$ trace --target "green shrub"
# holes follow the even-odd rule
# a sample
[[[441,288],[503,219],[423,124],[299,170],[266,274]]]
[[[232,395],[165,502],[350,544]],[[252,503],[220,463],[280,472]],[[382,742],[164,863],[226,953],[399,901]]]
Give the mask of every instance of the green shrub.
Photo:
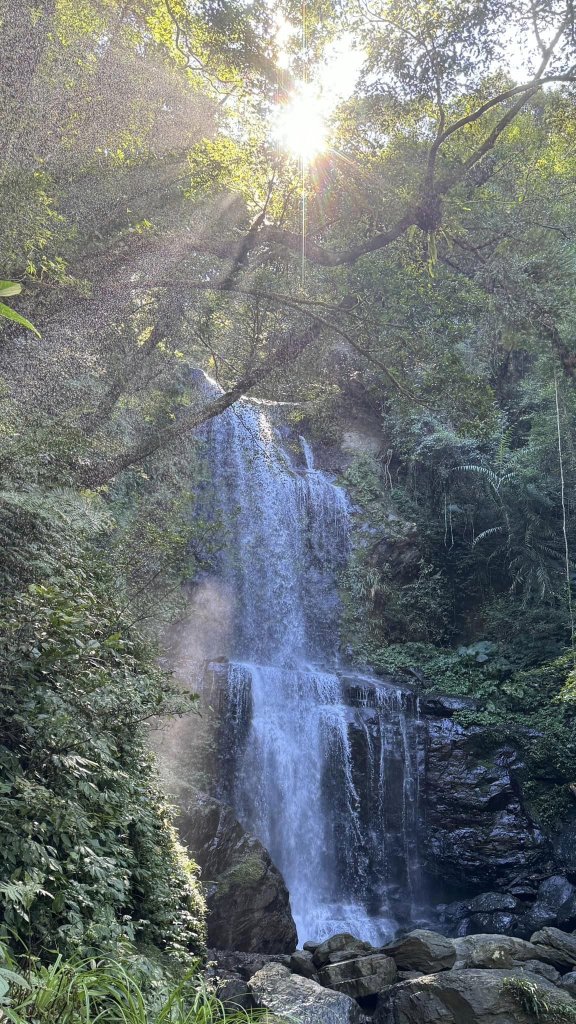
[[[203,903],[193,867],[178,844],[145,741],[147,722],[157,715],[182,713],[194,707],[193,699],[174,690],[169,677],[156,669],[152,651],[134,631],[112,599],[113,580],[94,539],[104,526],[93,501],[76,496],[73,516],[61,493],[7,492],[0,504],[0,532],[18,539],[4,546],[0,573],[9,585],[0,623],[0,689],[3,701],[0,722],[0,900],[6,925],[20,936],[33,951],[103,949],[124,938],[154,945],[185,961],[203,950]]]

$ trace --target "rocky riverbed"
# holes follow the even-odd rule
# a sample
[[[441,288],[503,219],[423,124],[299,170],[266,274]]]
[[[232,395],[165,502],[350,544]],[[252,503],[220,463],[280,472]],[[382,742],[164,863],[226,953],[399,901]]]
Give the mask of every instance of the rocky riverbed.
[[[426,929],[417,929],[378,949],[349,934],[338,934],[320,944],[307,943],[293,954],[276,956],[213,951],[209,974],[217,983],[222,997],[227,1003],[267,1009],[281,1018],[305,1024],[361,1024],[370,1020],[377,1024],[534,1024],[538,1021],[576,1021],[576,934],[547,926],[532,933],[530,940],[497,934],[482,934],[451,938]]]

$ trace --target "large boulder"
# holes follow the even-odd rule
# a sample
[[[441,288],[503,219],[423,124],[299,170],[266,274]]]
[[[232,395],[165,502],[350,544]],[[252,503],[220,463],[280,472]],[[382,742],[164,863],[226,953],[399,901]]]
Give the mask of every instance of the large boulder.
[[[456,959],[456,953],[453,941],[438,933],[424,929],[416,929],[384,947],[382,951],[389,956],[393,957],[399,969],[420,971],[428,973],[451,969]]]
[[[213,968],[215,975],[220,978],[237,976],[246,982],[258,971],[268,964],[280,962],[284,966],[289,967],[292,958],[284,954],[273,954],[249,953],[238,951],[213,949],[209,948],[207,952],[209,965]]]
[[[296,1021],[300,1024],[362,1024],[366,1020],[356,1002],[347,995],[324,988],[312,980],[293,974],[282,965],[271,963],[255,974],[247,985],[257,1006],[268,1010],[283,1020]]]
[[[563,876],[555,875],[542,882],[538,889],[536,900],[530,911],[531,918],[535,923],[534,930],[553,924],[571,928],[576,922],[576,888]]]
[[[274,954],[294,952],[297,941],[296,928],[291,914],[288,891],[282,877],[262,843],[243,829],[228,806],[210,797],[196,795],[187,801],[180,813],[178,824],[181,838],[202,869],[203,878],[209,880],[206,886],[208,943],[213,948]]]
[[[456,938],[452,940],[456,955],[455,969],[474,968],[495,969],[512,967],[514,963],[521,963],[533,960],[541,960],[546,963],[553,963],[548,950],[532,943],[516,937],[497,934],[479,934]]]
[[[576,1000],[576,972],[569,972],[562,977],[558,983],[562,989],[566,991]]]
[[[472,969],[447,971],[404,982],[388,989],[379,997],[377,1009],[373,1018],[374,1024],[536,1024],[537,1017],[523,1008],[510,989],[515,977],[509,971]],[[540,976],[522,971],[517,978],[537,985],[551,1007],[573,1005],[571,997]]]
[[[486,892],[475,897],[468,902],[468,912],[473,915],[478,914],[485,914],[500,911],[514,911],[518,909],[520,902],[517,898],[507,893],[493,892]]]
[[[547,962],[551,962],[557,966],[572,967],[576,966],[576,935],[569,934],[554,927],[546,927],[532,934],[531,941],[535,947],[544,952],[540,955],[540,959],[544,959],[544,954],[547,958]]]
[[[523,962],[519,961],[513,961],[513,966],[519,969],[533,973],[542,976],[552,983],[557,984],[560,982],[561,976],[559,972],[553,965],[536,960],[528,960]]]
[[[461,900],[438,907],[438,920],[446,933],[458,937],[479,934],[503,934],[527,939],[535,932],[550,926],[559,926],[570,931],[576,924],[576,887],[563,876],[555,875],[545,879],[537,888],[527,875],[523,875],[521,880],[507,892],[487,892],[466,900]]]
[[[554,875],[544,880],[539,886],[534,903],[517,918],[515,928],[515,933],[527,937],[536,931],[548,926],[560,926],[570,928],[576,924],[576,888],[564,876]]]
[[[576,887],[563,876],[555,875],[543,881],[538,889],[536,902],[550,909],[555,915],[559,924],[572,921],[576,916]]]
[[[314,965],[319,968],[331,963],[336,963],[377,952],[377,950],[368,943],[361,940],[348,933],[338,933],[319,944],[315,945],[312,953]],[[306,943],[304,947],[306,949],[309,943]]]
[[[529,938],[534,932],[547,926],[558,924],[556,914],[549,908],[539,903],[535,903],[516,919],[514,927],[514,933],[524,938]]]
[[[527,937],[536,929],[525,924],[527,912],[526,903],[510,892],[487,892],[467,900],[462,900],[438,907],[439,921],[445,928],[447,933],[458,936],[495,933]],[[534,895],[535,889],[526,895]],[[552,923],[549,919],[542,923]]]
[[[377,994],[397,981],[397,970],[395,962],[392,958],[383,954],[373,954],[355,959],[329,964],[322,968],[319,973],[319,981],[324,986],[346,994],[355,998],[359,998]]]
[[[271,955],[252,953],[244,953],[236,951],[208,949],[208,961],[204,972],[206,979],[210,984],[215,986],[219,999],[234,1012],[239,1006],[248,1009],[254,1008],[254,1001],[248,987],[248,981],[254,974],[268,963],[282,961],[286,967],[291,959],[286,955]]]

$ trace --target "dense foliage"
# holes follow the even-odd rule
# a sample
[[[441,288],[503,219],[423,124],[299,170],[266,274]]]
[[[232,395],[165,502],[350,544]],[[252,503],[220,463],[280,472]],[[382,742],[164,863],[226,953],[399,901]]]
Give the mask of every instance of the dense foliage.
[[[478,699],[477,718],[522,740],[527,726],[540,734],[529,760],[536,803],[543,785],[554,788],[553,814],[565,805],[576,768],[573,704],[575,423],[573,310],[576,279],[574,32],[571,5],[559,0],[381,1],[375,5],[311,3],[295,4],[160,0],[0,0],[0,63],[2,67],[0,267],[0,356],[2,656],[0,894],[7,926],[43,957],[51,950],[96,949],[125,938],[185,957],[202,949],[201,901],[191,868],[177,847],[145,745],[149,719],[191,707],[157,668],[151,638],[160,636],[222,541],[218,525],[203,518],[202,424],[246,394],[288,401],[300,427],[333,452],[357,508],[356,552],[343,580],[343,645],[346,658]],[[359,80],[332,113],[330,146],[306,166],[270,138],[272,107],[286,102],[297,79],[310,83],[341,32],[349,33],[361,53]],[[192,370],[200,367],[219,380],[223,394],[207,403]],[[369,436],[355,459],[340,456],[347,435]],[[514,35],[526,59],[515,67]]]
[[[122,937],[157,946],[183,958],[202,951],[203,907],[193,867],[177,844],[146,747],[144,726],[153,716],[187,711],[191,699],[177,693],[153,664],[152,652],[131,628],[113,595],[113,579],[94,540],[108,525],[100,503],[68,492],[25,487],[18,491],[4,490],[0,496],[1,574],[5,599],[2,622],[0,758],[2,762],[0,892],[6,926],[35,950],[101,949]]]

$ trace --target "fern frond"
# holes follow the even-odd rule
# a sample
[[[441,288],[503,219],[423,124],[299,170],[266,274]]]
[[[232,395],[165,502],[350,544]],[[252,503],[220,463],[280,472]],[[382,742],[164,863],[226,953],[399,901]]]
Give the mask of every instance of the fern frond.
[[[21,490],[0,489],[0,507],[37,517],[55,526],[64,524],[75,527],[82,532],[97,534],[109,529],[112,524],[110,514],[100,499],[95,499],[81,494],[70,488],[54,488],[50,490],[30,486]]]
[[[487,529],[483,531],[475,537],[472,543],[472,547],[474,547],[481,541],[490,536],[498,534],[504,534],[505,530],[503,526],[495,526]]]
[[[474,472],[484,476],[494,482],[498,481],[498,475],[489,468],[478,464],[464,464],[452,468],[452,472]]]
[[[486,466],[478,464],[465,464],[454,467],[453,471],[468,472],[473,472],[485,477],[493,489],[498,495],[501,485],[517,477],[514,472],[507,472],[503,474],[498,473]]]

